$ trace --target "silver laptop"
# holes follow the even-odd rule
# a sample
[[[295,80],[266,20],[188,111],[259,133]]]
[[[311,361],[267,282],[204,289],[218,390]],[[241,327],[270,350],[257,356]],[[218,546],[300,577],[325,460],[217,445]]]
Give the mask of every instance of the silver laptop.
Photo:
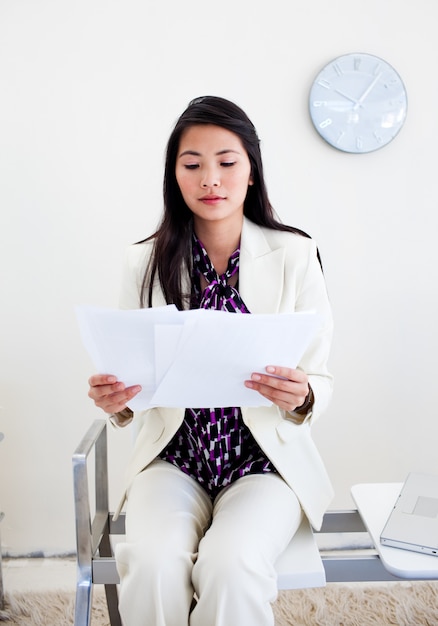
[[[431,555],[438,556],[438,476],[419,473],[410,473],[405,482],[383,530],[380,539],[382,545],[395,547]]]

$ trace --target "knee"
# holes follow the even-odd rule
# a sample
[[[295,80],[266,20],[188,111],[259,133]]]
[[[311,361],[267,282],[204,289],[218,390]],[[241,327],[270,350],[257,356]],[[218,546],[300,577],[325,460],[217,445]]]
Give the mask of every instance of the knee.
[[[123,623],[139,626],[147,624],[153,624],[157,626],[174,626],[181,624],[187,624],[193,595],[193,587],[191,581],[191,573],[193,560],[190,554],[172,553],[164,547],[160,548],[156,543],[120,543],[116,548],[116,561],[121,583],[120,587],[119,608]]]
[[[155,540],[132,543],[122,543],[117,545],[115,552],[117,567],[122,582],[129,577],[141,580],[147,585],[159,580],[165,581],[169,584],[180,584],[182,580],[190,579],[194,558],[193,554],[179,550],[165,542],[161,544]]]
[[[223,542],[209,541],[206,536],[200,544],[198,557],[193,569],[193,579],[197,587],[202,582],[202,587],[208,580],[220,589],[229,586],[237,587],[246,585],[248,580],[253,580],[259,576],[275,577],[275,569],[268,559],[264,558],[263,553],[257,549],[256,544],[249,545],[244,542],[235,542],[231,541],[225,546]]]

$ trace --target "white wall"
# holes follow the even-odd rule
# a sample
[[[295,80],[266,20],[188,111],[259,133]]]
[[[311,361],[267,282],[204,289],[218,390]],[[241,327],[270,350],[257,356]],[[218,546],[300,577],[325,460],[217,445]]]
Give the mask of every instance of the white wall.
[[[438,4],[433,0],[347,0],[306,2],[297,0],[224,0],[220,3],[171,0],[1,0],[0,5],[0,348],[1,352],[0,429],[6,436],[0,447],[0,508],[7,514],[1,526],[3,550],[12,555],[39,552],[55,554],[74,550],[71,454],[90,422],[101,414],[86,396],[88,376],[94,371],[79,340],[74,314],[76,303],[116,306],[124,247],[150,233],[160,215],[163,154],[170,128],[191,98],[208,93],[228,97],[244,107],[261,135],[270,197],[283,220],[310,231],[320,245],[337,328],[331,362],[337,387],[330,410],[313,431],[336,487],[335,508],[350,506],[349,486],[360,481],[400,481],[413,469],[436,472],[437,342],[437,181],[436,166],[438,82],[435,78],[438,55],[435,28],[438,18]],[[326,62],[343,53],[371,52],[386,59],[400,72],[410,97],[407,121],[398,138],[379,152],[358,156],[341,153],[327,146],[312,128],[306,107],[311,80]],[[129,432],[111,433],[113,502],[117,499],[130,442]]]

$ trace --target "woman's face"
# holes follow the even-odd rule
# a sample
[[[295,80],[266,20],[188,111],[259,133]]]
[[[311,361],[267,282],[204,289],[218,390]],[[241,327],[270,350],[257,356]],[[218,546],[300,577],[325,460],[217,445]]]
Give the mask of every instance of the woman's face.
[[[243,207],[249,185],[253,184],[251,176],[251,165],[246,151],[239,137],[234,133],[219,126],[203,124],[193,126],[184,131],[181,138],[175,167],[176,179],[185,202],[194,215],[195,224],[202,222],[241,222],[243,214]]]

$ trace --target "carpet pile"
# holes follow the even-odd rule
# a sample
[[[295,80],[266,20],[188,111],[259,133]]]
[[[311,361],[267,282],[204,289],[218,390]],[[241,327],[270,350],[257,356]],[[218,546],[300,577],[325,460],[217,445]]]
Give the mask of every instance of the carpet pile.
[[[274,607],[277,626],[438,626],[438,582],[404,582],[385,585],[352,585],[332,584],[322,589],[311,589],[292,591],[281,591]],[[37,592],[6,594],[4,610],[0,610],[0,622],[6,626],[69,626],[73,625],[74,605],[74,593],[50,591],[45,593]],[[93,596],[92,626],[109,626],[108,615],[102,588],[98,588]]]

